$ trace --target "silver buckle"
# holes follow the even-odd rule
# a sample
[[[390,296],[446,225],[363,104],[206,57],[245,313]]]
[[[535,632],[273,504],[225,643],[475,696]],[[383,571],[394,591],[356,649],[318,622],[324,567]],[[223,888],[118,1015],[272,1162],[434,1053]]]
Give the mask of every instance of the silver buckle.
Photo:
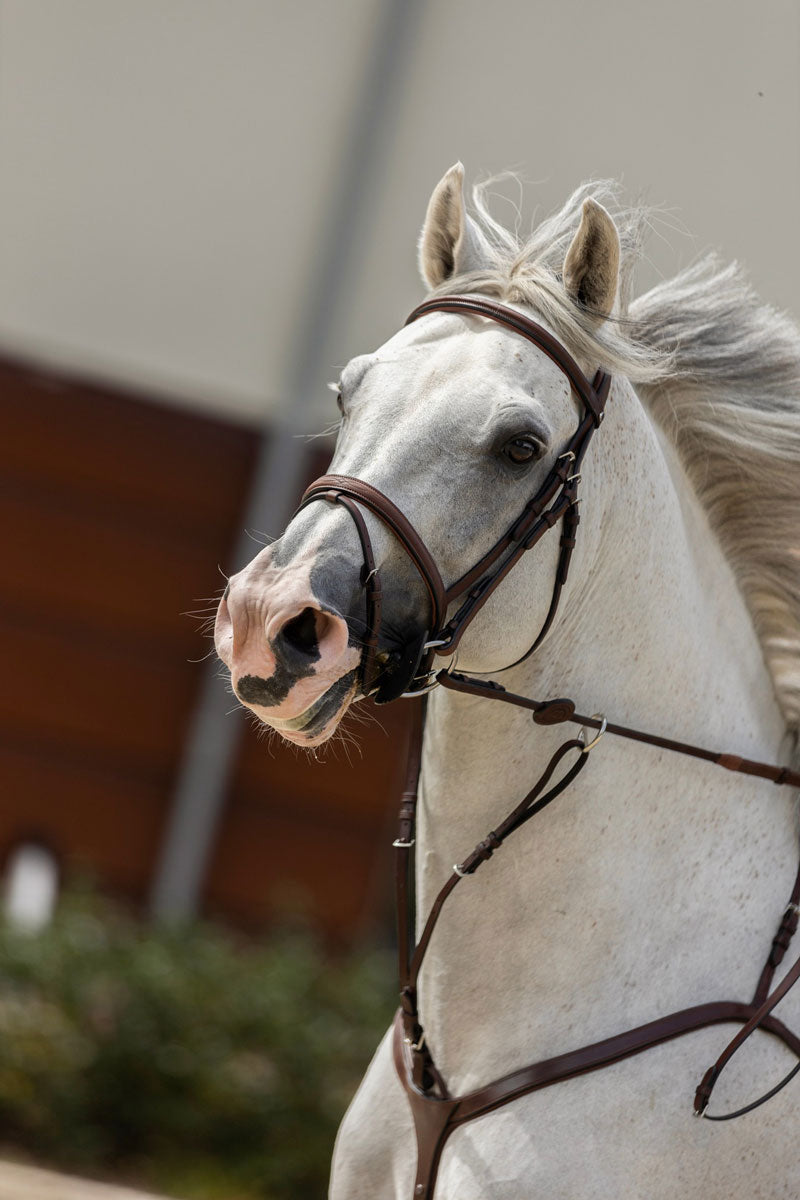
[[[392,844],[393,847],[402,848],[409,848],[415,845],[415,839],[413,838],[407,841],[400,839],[395,839]]]

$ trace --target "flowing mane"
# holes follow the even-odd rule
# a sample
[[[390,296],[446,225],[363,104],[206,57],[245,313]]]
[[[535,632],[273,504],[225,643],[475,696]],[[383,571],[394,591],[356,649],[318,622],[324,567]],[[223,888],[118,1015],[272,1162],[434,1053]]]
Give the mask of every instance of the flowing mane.
[[[526,242],[502,226],[488,211],[486,183],[473,189],[473,216],[492,249],[493,268],[452,277],[433,294],[478,292],[532,307],[575,353],[631,380],[654,418],[676,446],[687,473],[732,566],[749,609],[786,723],[796,738],[800,726],[800,332],[788,317],[761,303],[737,264],[725,265],[712,254],[631,302],[632,275],[650,222],[647,208],[621,206],[616,184],[601,181],[582,184],[559,211],[541,223]],[[621,249],[619,297],[613,318],[598,325],[591,312],[579,309],[567,296],[560,277],[566,251],[580,223],[582,202],[593,196],[611,212],[619,230]]]

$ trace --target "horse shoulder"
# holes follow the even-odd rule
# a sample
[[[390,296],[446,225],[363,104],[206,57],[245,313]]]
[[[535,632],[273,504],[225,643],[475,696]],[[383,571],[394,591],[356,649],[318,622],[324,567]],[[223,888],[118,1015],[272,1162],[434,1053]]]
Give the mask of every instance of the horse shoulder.
[[[413,1124],[408,1103],[393,1065],[390,1029],[382,1040],[344,1117],[336,1138],[328,1200],[393,1200],[397,1197],[411,1196],[414,1179],[416,1152]]]

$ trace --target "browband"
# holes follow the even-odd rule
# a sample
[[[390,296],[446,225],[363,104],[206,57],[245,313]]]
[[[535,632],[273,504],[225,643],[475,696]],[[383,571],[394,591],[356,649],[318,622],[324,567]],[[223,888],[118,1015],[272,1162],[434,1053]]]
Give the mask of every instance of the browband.
[[[604,416],[605,396],[600,396],[597,384],[590,383],[573,357],[561,343],[545,328],[522,313],[493,301],[475,296],[452,295],[426,300],[412,311],[405,323],[407,325],[432,312],[439,311],[452,313],[461,312],[484,316],[514,331],[527,339],[548,355],[567,377],[586,409],[592,414],[595,426],[599,426]]]

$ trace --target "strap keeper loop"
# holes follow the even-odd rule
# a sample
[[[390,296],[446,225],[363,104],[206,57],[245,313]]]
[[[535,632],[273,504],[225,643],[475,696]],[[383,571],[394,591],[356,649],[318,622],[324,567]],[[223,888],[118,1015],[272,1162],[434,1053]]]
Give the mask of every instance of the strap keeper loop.
[[[471,875],[481,864],[492,856],[495,850],[499,849],[502,844],[502,840],[494,831],[490,831],[461,864],[454,864],[453,870],[460,877]]]
[[[706,1072],[696,1090],[694,1101],[694,1116],[699,1117],[703,1116],[709,1102],[718,1074],[717,1068],[713,1065]]]
[[[416,1022],[418,1012],[417,1007],[416,992],[411,986],[404,986],[400,993],[400,1002],[404,1020],[408,1018]]]
[[[784,914],[773,941],[769,959],[770,965],[774,968],[780,965],[798,927],[798,917],[797,906],[790,905]]]

